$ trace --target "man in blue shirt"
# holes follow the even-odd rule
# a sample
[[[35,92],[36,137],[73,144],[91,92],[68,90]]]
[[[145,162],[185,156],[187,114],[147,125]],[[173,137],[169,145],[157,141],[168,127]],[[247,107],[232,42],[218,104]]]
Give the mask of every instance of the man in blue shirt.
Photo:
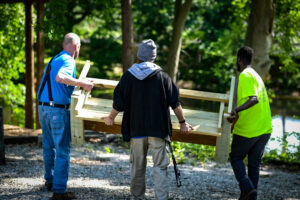
[[[69,192],[66,192],[70,159],[70,145],[71,139],[70,116],[69,106],[70,104],[70,99],[75,86],[82,87],[84,90],[89,91],[93,88],[93,84],[91,82],[78,80],[75,75],[75,59],[78,57],[80,49],[80,39],[75,33],[69,33],[65,35],[63,43],[63,51],[51,59],[45,70],[37,96],[39,103],[39,120],[42,128],[43,136],[42,142],[43,144],[43,152],[45,172],[45,185],[48,190],[53,190],[54,193],[51,199],[75,199],[75,195]]]

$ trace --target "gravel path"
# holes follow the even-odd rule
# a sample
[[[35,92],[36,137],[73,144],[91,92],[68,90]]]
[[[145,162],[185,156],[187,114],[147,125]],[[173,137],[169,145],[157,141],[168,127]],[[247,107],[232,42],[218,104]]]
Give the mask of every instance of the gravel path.
[[[99,143],[87,143],[81,146],[72,147],[71,152],[71,162],[68,185],[68,190],[74,192],[78,199],[130,199],[130,176],[129,149],[125,147],[112,143],[103,144]],[[4,166],[0,166],[0,200],[9,199],[48,199],[53,194],[43,189],[43,170],[42,147],[35,144],[26,144],[22,145],[6,145],[6,156],[7,164]],[[183,180],[183,186],[178,189],[175,185],[175,179],[172,163],[169,167],[170,193],[170,199],[182,200],[183,199],[200,200],[223,199],[237,199],[239,195],[238,185],[235,180],[229,162],[225,165],[219,165],[214,162],[204,164],[206,166],[192,166],[187,164],[179,165]],[[262,174],[259,185],[259,200],[283,200],[300,199],[300,175],[299,171],[288,171],[266,166],[262,168]],[[149,155],[147,169],[147,188],[146,195],[147,199],[155,199],[154,196],[152,176],[152,165],[151,158]]]

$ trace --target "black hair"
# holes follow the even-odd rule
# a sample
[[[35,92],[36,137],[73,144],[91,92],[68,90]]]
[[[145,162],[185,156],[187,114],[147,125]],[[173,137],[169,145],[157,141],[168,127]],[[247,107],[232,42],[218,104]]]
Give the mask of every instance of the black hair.
[[[241,62],[245,65],[250,65],[252,60],[253,54],[254,53],[253,49],[247,46],[244,46],[239,49],[237,54],[237,58],[241,60]]]

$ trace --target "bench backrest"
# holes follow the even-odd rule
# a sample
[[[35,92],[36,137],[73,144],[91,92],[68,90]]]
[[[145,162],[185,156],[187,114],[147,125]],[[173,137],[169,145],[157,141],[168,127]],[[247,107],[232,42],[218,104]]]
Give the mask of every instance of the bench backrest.
[[[209,112],[198,110],[184,109],[187,119],[193,126],[196,129],[188,134],[181,134],[175,114],[171,112],[171,114],[173,129],[172,141],[176,141],[216,146],[216,161],[225,162],[228,157],[230,138],[230,124],[225,121],[224,111],[230,112],[232,108],[232,104],[233,100],[235,83],[235,77],[232,77],[230,91],[229,93],[218,93],[185,89],[180,89],[180,97],[185,98],[200,100],[219,102],[220,106],[219,112]],[[114,126],[106,126],[101,119],[102,116],[107,116],[107,114],[111,109],[112,101],[99,98],[89,98],[89,93],[84,91],[77,87],[76,88],[73,93],[71,101],[71,121],[72,139],[73,143],[79,144],[84,142],[84,129],[113,133],[121,133],[122,114],[116,118]],[[87,61],[80,75],[79,79],[83,79],[92,80],[94,83],[94,87],[105,88],[113,88],[117,87],[118,81],[93,78],[85,78],[90,68],[90,62]]]

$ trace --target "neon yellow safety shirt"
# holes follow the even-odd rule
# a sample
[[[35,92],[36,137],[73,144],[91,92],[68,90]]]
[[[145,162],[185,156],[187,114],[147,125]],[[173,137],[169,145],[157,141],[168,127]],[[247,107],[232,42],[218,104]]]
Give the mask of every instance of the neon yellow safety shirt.
[[[239,117],[235,125],[233,130],[233,134],[239,135],[245,137],[250,138],[259,136],[263,134],[268,134],[272,132],[271,114],[269,102],[266,89],[263,82],[261,78],[253,68],[249,67],[243,70],[239,77],[238,92],[237,103],[238,107],[245,103],[249,98],[249,96],[257,96],[259,101],[258,103],[251,107],[245,110],[239,112]]]

